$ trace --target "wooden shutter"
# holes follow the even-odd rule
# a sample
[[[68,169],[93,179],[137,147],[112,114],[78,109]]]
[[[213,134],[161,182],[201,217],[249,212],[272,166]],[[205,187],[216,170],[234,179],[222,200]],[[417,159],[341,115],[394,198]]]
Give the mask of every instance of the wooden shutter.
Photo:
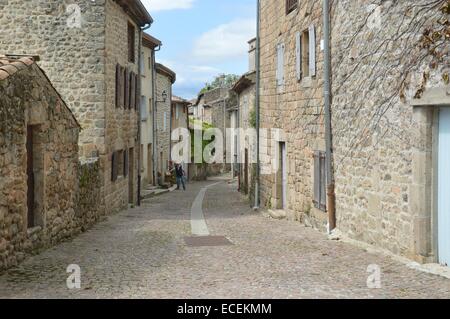
[[[316,43],[315,28],[314,24],[309,27],[309,51],[310,53],[309,58],[309,62],[310,76],[315,76],[316,74]]]
[[[130,83],[130,73],[128,68],[125,68],[124,73],[124,107],[125,109],[129,108],[129,101]]]
[[[326,164],[326,154],[325,152],[321,152],[320,157],[320,199],[319,204],[320,208],[322,211],[326,211],[326,172],[325,168]]]
[[[280,43],[282,44],[278,44],[277,49],[277,73],[276,71],[277,84],[278,86],[282,86],[284,83],[284,44]]]
[[[135,103],[134,107],[136,111],[138,111],[137,110],[141,103],[140,104],[141,92],[141,82],[138,74],[135,74],[135,81],[136,85],[135,92]]]
[[[124,177],[127,177],[128,173],[128,170],[129,154],[127,149],[125,149],[124,152],[124,159],[123,163],[124,163],[123,169],[123,173]]]
[[[119,64],[117,64],[116,67],[115,86],[115,104],[116,108],[120,107],[120,79],[121,69]]]
[[[111,171],[111,179],[113,182],[117,180],[118,173],[117,166],[118,163],[117,152],[113,152],[112,154]]]
[[[301,32],[297,32],[296,35],[296,73],[297,79],[299,82],[302,78],[302,53],[301,40],[302,40],[301,36]]]
[[[129,77],[130,82],[130,86],[129,101],[129,107],[130,109],[135,108],[136,94],[135,95],[136,89],[136,78],[134,72],[130,72],[130,79]]]

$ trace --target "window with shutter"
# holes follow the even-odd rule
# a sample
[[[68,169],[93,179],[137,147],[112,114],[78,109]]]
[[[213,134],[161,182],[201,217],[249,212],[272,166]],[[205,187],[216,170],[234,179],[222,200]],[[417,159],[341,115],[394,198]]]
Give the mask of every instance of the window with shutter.
[[[288,14],[293,11],[298,7],[298,0],[286,0],[286,14]]]
[[[147,101],[145,97],[146,96],[142,96],[140,100],[141,101],[140,106],[140,111],[141,119],[142,121],[146,121],[148,118],[148,112]]]
[[[133,109],[135,108],[136,96],[136,79],[135,74],[134,72],[130,72],[130,84],[129,103],[129,109]]]
[[[114,182],[116,181],[118,176],[117,165],[117,152],[113,152],[112,154],[111,169],[111,181]]]
[[[309,70],[310,76],[315,76],[316,74],[316,42],[315,27],[316,26],[312,25],[309,28]]]
[[[116,66],[115,91],[115,104],[116,108],[120,107],[120,81],[121,71],[120,66],[118,63]]]
[[[135,81],[136,85],[135,86],[135,90],[134,95],[135,93],[135,102],[134,107],[137,112],[138,106],[140,106],[141,88],[141,81],[138,74],[135,74]]]
[[[128,176],[128,170],[129,164],[128,166],[129,158],[129,154],[128,150],[125,150],[124,152],[123,169],[123,176],[126,177]]]
[[[283,43],[277,45],[277,69],[276,74],[277,82],[277,86],[280,87],[284,85],[284,51],[285,47]]]
[[[309,30],[305,30],[301,35],[301,46],[301,74],[302,78],[309,77],[310,75],[310,45],[309,34]]]
[[[133,24],[129,23],[128,24],[128,61],[132,63],[136,62],[135,61],[135,28]]]
[[[325,171],[326,163],[326,153],[324,152],[316,151],[314,154],[314,197],[313,202],[315,207],[323,211],[326,211],[326,169]]]
[[[129,108],[129,104],[130,100],[129,101],[130,85],[130,73],[128,68],[125,68],[124,75],[124,108],[127,109]]]
[[[302,70],[301,65],[302,67],[302,63],[301,40],[301,34],[302,33],[298,32],[296,34],[296,70],[297,80],[300,81],[302,77]]]

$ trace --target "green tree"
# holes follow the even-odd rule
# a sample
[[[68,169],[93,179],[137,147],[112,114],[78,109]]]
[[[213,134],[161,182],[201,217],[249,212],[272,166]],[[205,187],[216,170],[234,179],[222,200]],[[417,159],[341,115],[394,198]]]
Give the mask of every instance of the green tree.
[[[235,82],[239,79],[239,76],[234,74],[218,74],[212,82],[206,83],[204,88],[200,91],[200,94],[204,93],[210,90],[223,87],[229,87],[233,86]]]

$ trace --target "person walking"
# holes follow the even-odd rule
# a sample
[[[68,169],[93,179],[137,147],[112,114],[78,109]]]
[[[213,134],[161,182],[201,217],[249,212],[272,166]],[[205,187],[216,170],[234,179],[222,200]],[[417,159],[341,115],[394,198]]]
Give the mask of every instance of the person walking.
[[[181,189],[180,188],[180,184],[182,184],[183,188],[183,190],[186,190],[186,188],[184,176],[185,175],[184,170],[181,164],[176,164],[175,166],[175,170],[177,186],[177,190]]]

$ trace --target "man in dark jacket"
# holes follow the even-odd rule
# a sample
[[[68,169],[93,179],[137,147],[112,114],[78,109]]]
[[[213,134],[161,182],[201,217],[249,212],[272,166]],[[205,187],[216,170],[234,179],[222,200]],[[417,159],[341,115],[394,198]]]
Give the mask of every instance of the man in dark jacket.
[[[175,170],[177,186],[177,190],[181,189],[180,188],[180,184],[182,184],[183,188],[183,190],[186,190],[186,187],[184,177],[184,172],[183,168],[181,164],[175,164]]]

